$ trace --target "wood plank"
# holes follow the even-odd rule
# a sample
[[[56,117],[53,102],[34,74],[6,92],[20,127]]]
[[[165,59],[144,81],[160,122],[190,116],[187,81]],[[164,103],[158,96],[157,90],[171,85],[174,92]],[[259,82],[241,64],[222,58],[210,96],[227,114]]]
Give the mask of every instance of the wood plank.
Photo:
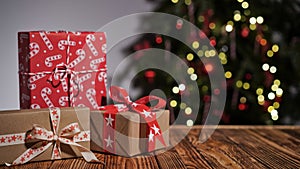
[[[186,168],[185,165],[182,160],[180,156],[175,149],[176,148],[172,148],[171,150],[165,151],[162,153],[159,152],[155,153],[155,157],[159,165],[159,168],[166,169],[182,169]]]
[[[212,149],[211,152],[218,151],[216,152],[222,153],[230,158],[241,167],[244,168],[265,168],[265,166],[258,161],[256,160],[250,155],[242,149],[235,143],[230,140],[227,136],[223,134],[222,130],[218,129],[217,129],[209,142],[203,143],[205,144],[203,145],[208,147],[208,149]]]
[[[241,148],[246,152],[249,154],[258,161],[259,161],[263,164],[268,167],[275,168],[281,166],[279,167],[286,168],[298,168],[300,165],[300,157],[292,157],[284,152],[281,151],[271,145],[270,146],[270,142],[265,139],[257,138],[257,135],[253,135],[253,132],[248,131],[250,130],[244,129],[246,130],[222,130],[223,133],[227,135],[228,138],[237,144]]]
[[[187,131],[188,130],[182,129],[183,130],[174,128],[170,133],[170,136],[171,144],[174,145],[178,142],[179,142],[175,147],[175,149],[181,158],[187,169],[188,168],[212,168],[208,162],[206,160],[191,144],[188,139],[183,137]],[[182,138],[185,138],[182,140],[178,140]]]
[[[285,130],[288,132],[285,132],[281,130],[260,129],[258,130],[253,129],[249,131],[251,131],[257,134],[261,137],[263,137],[260,139],[264,139],[264,138],[268,140],[276,146],[277,148],[283,150],[281,151],[286,151],[287,154],[292,154],[295,156],[300,156],[300,139],[294,138],[296,137],[289,134],[287,133],[292,130]],[[299,132],[299,136],[300,138],[300,134]]]
[[[22,165],[10,167],[0,166],[0,168],[22,168],[89,168],[94,169],[109,168],[116,169],[123,168],[142,169],[146,168],[153,169],[163,168],[163,169],[192,168],[300,168],[300,126],[205,126],[212,129],[218,127],[211,137],[206,142],[201,143],[198,138],[203,126],[195,126],[189,132],[189,128],[185,126],[172,126],[170,133],[170,141],[172,145],[178,144],[174,147],[163,153],[158,151],[151,155],[147,155],[128,158],[114,155],[95,153],[96,157],[105,162],[106,166],[95,163],[87,163],[81,158],[39,162],[34,162]]]

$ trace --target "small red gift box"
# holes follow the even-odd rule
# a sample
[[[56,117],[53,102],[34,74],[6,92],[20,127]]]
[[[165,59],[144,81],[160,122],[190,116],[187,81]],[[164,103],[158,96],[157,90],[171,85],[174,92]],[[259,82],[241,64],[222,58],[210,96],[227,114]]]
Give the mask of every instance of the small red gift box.
[[[88,107],[92,109],[97,109],[100,105],[104,105],[106,101],[106,38],[104,32],[72,32],[60,31],[56,32],[36,31],[30,32],[18,32],[19,60],[20,104],[20,108],[35,108],[58,107]]]
[[[169,145],[169,111],[163,109],[166,103],[164,99],[154,96],[146,96],[139,99],[134,102],[130,100],[128,93],[125,89],[115,86],[111,86],[110,91],[110,95],[111,99],[122,104],[120,104],[101,106],[98,111],[91,111],[91,148],[93,151],[106,152],[124,156],[132,156],[152,152],[159,149],[167,148]],[[153,101],[157,103],[148,108],[147,104]]]

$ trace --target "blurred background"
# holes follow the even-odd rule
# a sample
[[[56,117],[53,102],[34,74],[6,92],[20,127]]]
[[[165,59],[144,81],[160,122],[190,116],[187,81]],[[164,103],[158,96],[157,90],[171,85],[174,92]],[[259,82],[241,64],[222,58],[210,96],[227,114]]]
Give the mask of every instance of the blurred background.
[[[150,48],[159,48],[170,51],[180,57],[189,67],[186,71],[178,67],[178,71],[184,71],[190,76],[191,80],[196,81],[200,92],[201,101],[199,112],[195,112],[188,104],[181,102],[180,97],[184,95],[188,97],[189,92],[185,92],[185,87],[177,83],[167,74],[158,70],[152,69],[137,73],[134,79],[128,82],[125,76],[119,80],[125,83],[131,83],[131,87],[140,93],[134,94],[134,99],[148,94],[154,89],[162,89],[166,95],[168,101],[168,105],[175,118],[181,109],[185,112],[184,120],[186,125],[201,124],[210,107],[211,95],[219,95],[219,90],[211,90],[207,73],[214,73],[214,64],[203,64],[199,58],[207,58],[218,57],[225,70],[224,75],[227,85],[227,98],[224,111],[221,118],[221,124],[300,124],[300,112],[296,105],[300,102],[300,29],[300,0],[263,0],[259,1],[239,0],[127,0],[120,1],[110,0],[99,1],[95,0],[80,1],[67,0],[61,1],[57,0],[49,1],[23,0],[22,1],[12,0],[8,2],[1,1],[0,11],[1,31],[0,48],[2,52],[0,77],[2,83],[1,88],[0,109],[14,109],[18,107],[17,43],[16,32],[23,30],[38,30],[42,29],[49,30],[96,30],[111,21],[120,17],[138,12],[154,11],[171,14],[181,17],[176,22],[167,24],[179,30],[184,27],[182,18],[197,26],[202,32],[194,34],[187,34],[185,38],[190,39],[190,46],[197,50],[196,54],[190,48],[169,37],[157,34],[148,34],[138,37],[132,38],[120,43],[112,52],[107,61],[109,74],[111,76],[114,68],[128,55],[138,50]],[[210,51],[207,47],[201,46],[194,36],[207,36],[217,52]],[[136,61],[144,55],[140,53],[136,53]],[[128,69],[134,69],[139,64],[133,64]]]

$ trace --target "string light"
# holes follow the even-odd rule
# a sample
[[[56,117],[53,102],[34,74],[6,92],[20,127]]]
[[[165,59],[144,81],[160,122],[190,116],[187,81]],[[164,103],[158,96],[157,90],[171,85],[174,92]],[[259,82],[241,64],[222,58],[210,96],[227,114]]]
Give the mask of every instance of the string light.
[[[178,19],[176,25],[176,29],[178,29],[178,30],[182,28],[183,22],[183,20],[182,19]]]
[[[208,86],[204,85],[205,86],[201,86],[203,87],[201,88],[203,92],[207,92],[208,90]]]
[[[198,17],[198,21],[200,22],[204,22],[205,21],[205,17],[201,15]]]
[[[262,95],[263,93],[263,89],[262,88],[258,88],[256,91],[257,96],[258,95]]]
[[[243,86],[243,82],[239,80],[236,82],[236,86],[239,88],[241,88]]]
[[[194,55],[192,53],[188,53],[186,57],[188,61],[192,61],[194,59]]]
[[[275,66],[271,66],[270,68],[270,72],[274,74],[275,72],[276,74],[277,68]]]
[[[214,68],[212,65],[213,64],[207,64],[206,63],[205,68],[207,72],[212,72]]]
[[[272,120],[276,121],[276,119],[277,121],[279,117],[278,116],[278,111],[274,109],[274,110],[271,111],[271,116]]]
[[[265,39],[261,39],[260,42],[261,45],[264,46],[267,44],[267,40]]]
[[[275,79],[273,83],[277,85],[278,86],[280,86],[280,80],[276,79]]]
[[[175,100],[171,100],[170,103],[171,108],[172,107],[176,107],[177,105],[177,101]]]
[[[275,84],[274,83],[271,87],[271,90],[275,92],[278,88],[279,86]]]
[[[178,0],[170,0],[174,3],[178,3]]]
[[[272,57],[274,54],[272,50],[268,50],[267,53],[267,55],[268,57]]]
[[[198,79],[196,78],[198,78],[196,74],[191,74],[190,79],[194,81]]]
[[[199,42],[198,41],[194,41],[192,44],[192,47],[195,49],[199,48]]]
[[[276,96],[281,97],[283,93],[283,90],[280,88],[279,87],[276,91]]]
[[[264,97],[263,95],[259,95],[257,98],[257,99],[259,102],[263,102],[265,98]]]
[[[179,90],[182,91],[183,91],[187,88],[186,87],[184,84],[180,84],[179,86]]]
[[[280,106],[279,102],[274,102],[273,105],[274,108],[278,109]]]
[[[247,100],[246,97],[241,97],[240,99],[240,103],[246,103]]]
[[[249,20],[250,24],[256,24],[256,18],[255,17],[251,17]]]
[[[265,63],[266,64],[263,64],[262,68],[264,71],[268,71],[270,67],[269,64]]]
[[[242,2],[241,6],[243,7],[241,8],[247,9],[249,7],[249,3],[245,1],[246,2]]]
[[[195,70],[193,69],[195,68],[190,67],[187,69],[187,73],[191,75],[193,74]]]
[[[240,21],[241,19],[241,15],[239,11],[237,11],[234,15],[233,19],[236,21]]]
[[[204,53],[203,50],[199,50],[197,53],[198,56],[201,57],[205,54]]]
[[[193,120],[189,119],[188,121],[187,119],[186,125],[190,127],[193,126],[193,122],[194,124]]]
[[[272,46],[272,51],[274,52],[278,52],[279,50],[279,46],[275,44]]]
[[[186,107],[188,108],[185,108],[185,114],[190,115],[192,113],[192,109],[190,107]]]
[[[187,5],[191,5],[191,0],[185,0],[185,4]]]
[[[233,26],[228,24],[225,26],[225,30],[228,32],[231,32],[233,30]]]
[[[187,105],[184,103],[180,103],[180,107],[181,109],[185,109]]]
[[[249,27],[250,30],[254,31],[256,29],[256,25],[254,24],[250,24]]]
[[[232,77],[232,73],[230,71],[226,71],[225,73],[225,77],[228,79]]]
[[[258,24],[262,24],[264,21],[263,17],[262,16],[258,16],[256,20]]]
[[[179,93],[179,88],[176,86],[172,88],[172,92],[176,94]]]
[[[250,84],[247,82],[246,81],[243,85],[243,87],[246,91],[247,90],[250,88]]]
[[[210,23],[209,26],[210,29],[212,30],[216,28],[216,24],[214,23]]]
[[[275,94],[272,92],[271,91],[268,95],[268,98],[271,100],[275,99]]]
[[[275,109],[273,106],[269,106],[267,110],[268,110],[269,114],[270,113]]]

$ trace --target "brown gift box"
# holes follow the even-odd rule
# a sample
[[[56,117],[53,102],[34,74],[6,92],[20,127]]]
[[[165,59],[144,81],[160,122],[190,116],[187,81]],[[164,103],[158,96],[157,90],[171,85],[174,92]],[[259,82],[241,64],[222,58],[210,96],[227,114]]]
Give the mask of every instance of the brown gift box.
[[[142,117],[137,113],[127,111],[125,112],[121,112],[116,115],[115,124],[115,154],[128,157],[133,156],[140,154],[147,153],[148,151],[148,139],[146,135],[147,125]],[[103,123],[107,123],[105,122],[103,117],[104,113],[103,111],[91,111],[91,150],[95,151],[104,152],[105,145],[103,145]],[[158,123],[160,126],[166,146],[170,145],[169,144],[169,110],[160,110],[156,111],[156,115]],[[155,150],[166,148],[156,138]]]
[[[43,127],[49,131],[53,131],[52,130],[50,122],[49,109],[38,109],[16,110],[4,111],[0,112],[0,122],[1,126],[0,131],[0,136],[10,134],[25,133],[32,129],[33,125],[36,124]],[[58,132],[67,125],[71,123],[77,122],[81,131],[89,131],[89,108],[61,108],[61,116],[59,125]],[[29,148],[27,144],[19,144],[3,146],[0,146],[0,164],[11,163],[22,154]],[[61,150],[61,157],[63,158],[82,157],[81,153],[75,148],[71,146],[64,144],[60,144]],[[47,150],[31,160],[32,161],[36,161],[51,160],[53,146],[50,146]],[[90,150],[90,141],[86,141],[77,143]]]

